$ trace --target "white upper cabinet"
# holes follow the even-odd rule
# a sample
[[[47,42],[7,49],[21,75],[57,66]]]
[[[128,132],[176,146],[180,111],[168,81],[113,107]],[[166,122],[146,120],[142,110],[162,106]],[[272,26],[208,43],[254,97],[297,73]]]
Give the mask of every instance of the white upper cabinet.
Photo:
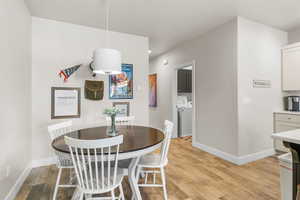
[[[282,88],[284,91],[299,90],[300,90],[300,43],[295,43],[297,44],[289,45],[282,49]]]

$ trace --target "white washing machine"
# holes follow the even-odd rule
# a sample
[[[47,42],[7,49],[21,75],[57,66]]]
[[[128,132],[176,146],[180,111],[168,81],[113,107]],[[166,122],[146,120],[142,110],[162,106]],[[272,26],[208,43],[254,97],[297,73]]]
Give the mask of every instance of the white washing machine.
[[[178,109],[178,137],[191,136],[192,136],[192,106],[191,108],[187,107],[189,108],[182,108]]]

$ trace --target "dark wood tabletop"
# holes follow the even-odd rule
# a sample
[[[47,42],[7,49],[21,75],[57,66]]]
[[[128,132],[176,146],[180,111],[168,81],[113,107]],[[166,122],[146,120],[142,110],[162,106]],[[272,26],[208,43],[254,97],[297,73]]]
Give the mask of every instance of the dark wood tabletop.
[[[140,150],[156,145],[160,143],[164,140],[164,134],[159,130],[154,128],[139,126],[117,126],[118,134],[124,136],[123,142],[120,146],[120,153],[124,153],[129,152]],[[92,140],[108,138],[106,132],[109,127],[103,126],[101,127],[96,127],[83,129],[68,133],[67,136],[79,139],[88,140]],[[68,146],[64,143],[64,136],[57,137],[52,143],[52,147],[57,151],[65,153],[70,153]]]

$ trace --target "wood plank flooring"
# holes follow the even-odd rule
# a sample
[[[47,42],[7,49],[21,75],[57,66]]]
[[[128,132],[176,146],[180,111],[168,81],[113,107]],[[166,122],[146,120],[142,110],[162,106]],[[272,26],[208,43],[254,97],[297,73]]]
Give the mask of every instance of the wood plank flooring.
[[[171,145],[169,155],[169,164],[166,169],[169,200],[263,200],[280,200],[279,167],[278,161],[274,156],[241,166],[237,166],[191,146],[190,138],[183,138],[179,139],[173,139]],[[54,165],[53,166],[43,167],[33,169],[18,194],[16,200],[48,200],[52,199],[52,193],[54,189],[55,182],[58,171]],[[158,188],[142,188],[142,195],[144,200],[156,200],[163,199],[162,189]],[[60,189],[58,195],[58,200],[67,200],[71,199],[73,189]],[[131,199],[131,194],[127,180],[125,180],[123,185],[127,199]],[[68,170],[62,174],[66,181],[68,177]]]

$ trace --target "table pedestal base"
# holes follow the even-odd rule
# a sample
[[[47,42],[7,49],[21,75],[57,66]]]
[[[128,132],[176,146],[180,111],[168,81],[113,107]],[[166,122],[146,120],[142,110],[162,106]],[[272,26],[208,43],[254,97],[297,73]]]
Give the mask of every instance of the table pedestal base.
[[[132,192],[132,199],[138,200],[142,200],[141,194],[139,189],[136,177],[136,171],[138,163],[139,163],[140,157],[137,157],[132,159],[130,164],[128,174],[129,172],[128,177]]]

